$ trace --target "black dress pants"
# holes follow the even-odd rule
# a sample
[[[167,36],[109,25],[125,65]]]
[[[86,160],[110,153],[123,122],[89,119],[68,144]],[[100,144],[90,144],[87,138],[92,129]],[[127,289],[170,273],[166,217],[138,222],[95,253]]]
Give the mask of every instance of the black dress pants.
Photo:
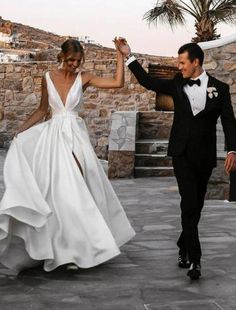
[[[207,188],[207,185],[212,172],[213,167],[207,166],[205,161],[192,161],[186,154],[179,156],[175,156],[172,158],[174,170],[178,185],[181,198],[180,208],[181,206],[181,215],[182,231],[178,240],[177,244],[180,249],[188,254],[190,262],[200,262],[201,256],[201,249],[198,232],[198,225],[200,218],[202,209],[204,204],[204,200]]]

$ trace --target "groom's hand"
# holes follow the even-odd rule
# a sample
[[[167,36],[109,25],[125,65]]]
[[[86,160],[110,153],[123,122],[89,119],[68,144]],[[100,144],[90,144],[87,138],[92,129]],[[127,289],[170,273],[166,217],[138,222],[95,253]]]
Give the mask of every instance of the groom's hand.
[[[131,55],[131,50],[129,45],[128,45],[126,40],[125,38],[119,37],[118,40],[118,47],[119,51],[123,54],[123,56],[127,57],[130,53]]]
[[[227,156],[225,163],[225,170],[228,175],[231,171],[232,171],[236,170],[236,153],[229,153]]]

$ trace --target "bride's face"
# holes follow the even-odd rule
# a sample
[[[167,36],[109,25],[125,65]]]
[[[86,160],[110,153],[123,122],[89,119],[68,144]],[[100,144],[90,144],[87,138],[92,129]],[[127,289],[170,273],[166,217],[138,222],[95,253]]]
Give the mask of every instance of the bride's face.
[[[78,67],[80,66],[82,60],[82,56],[80,52],[76,52],[76,53],[65,54],[63,61],[63,68],[68,71],[71,72],[75,72]]]

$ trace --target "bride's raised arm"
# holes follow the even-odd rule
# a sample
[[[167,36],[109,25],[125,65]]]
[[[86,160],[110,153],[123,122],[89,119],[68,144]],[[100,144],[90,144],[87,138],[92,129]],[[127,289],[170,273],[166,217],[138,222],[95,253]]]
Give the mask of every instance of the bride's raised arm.
[[[116,73],[114,78],[107,78],[99,77],[93,74],[87,72],[83,72],[82,77],[84,87],[91,86],[99,88],[120,88],[124,86],[124,62],[122,53],[118,50],[119,43],[120,45],[119,39],[115,38],[113,41],[115,45],[117,53],[117,66]]]

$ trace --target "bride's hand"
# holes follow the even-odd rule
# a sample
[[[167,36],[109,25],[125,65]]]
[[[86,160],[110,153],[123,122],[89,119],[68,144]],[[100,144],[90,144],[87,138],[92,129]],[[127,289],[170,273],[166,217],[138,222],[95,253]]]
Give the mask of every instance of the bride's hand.
[[[117,38],[119,39],[115,38],[117,42],[113,42],[115,43],[117,48],[125,57],[129,55],[130,53],[131,55],[131,50],[129,45],[127,43],[126,39],[122,37]]]
[[[116,37],[112,40],[114,44],[117,51],[119,51],[119,44],[120,46],[119,38]]]

